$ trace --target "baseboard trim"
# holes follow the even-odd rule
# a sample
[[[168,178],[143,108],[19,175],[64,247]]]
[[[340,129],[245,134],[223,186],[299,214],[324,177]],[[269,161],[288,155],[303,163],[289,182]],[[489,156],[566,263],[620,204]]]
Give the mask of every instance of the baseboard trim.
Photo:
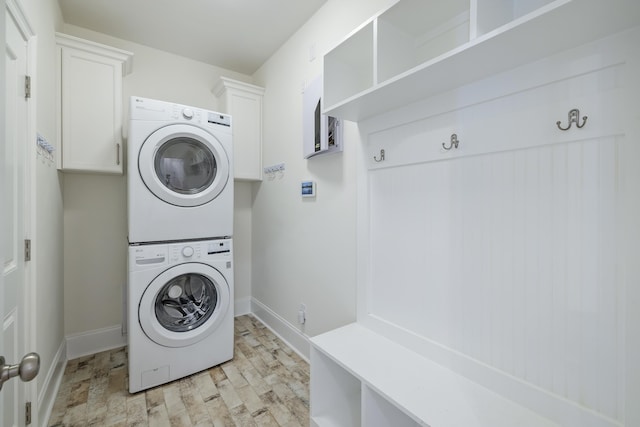
[[[67,348],[67,360],[72,360],[77,358],[94,354],[126,345],[126,337],[122,334],[122,325],[117,325],[110,327],[104,328],[67,336],[66,338]]]
[[[286,341],[294,350],[307,360],[309,356],[309,343],[308,338],[289,323],[266,306],[253,298],[247,297],[239,299],[234,302],[234,317],[249,314],[253,314],[282,339]],[[126,337],[122,333],[121,325],[93,330],[81,333],[66,336],[66,360],[71,360],[124,346],[126,345]]]
[[[308,337],[297,329],[296,327],[281,317],[265,305],[254,298],[251,298],[251,313],[266,326],[277,336],[281,339],[301,357],[309,363],[310,351],[310,342]]]
[[[42,427],[47,426],[59,390],[61,385],[67,361],[66,352],[66,342],[64,339],[55,355],[42,385],[40,393],[37,397],[38,401],[38,425]]]
[[[251,297],[245,297],[247,298],[236,299],[234,303],[234,317],[236,317],[244,315],[251,314]]]

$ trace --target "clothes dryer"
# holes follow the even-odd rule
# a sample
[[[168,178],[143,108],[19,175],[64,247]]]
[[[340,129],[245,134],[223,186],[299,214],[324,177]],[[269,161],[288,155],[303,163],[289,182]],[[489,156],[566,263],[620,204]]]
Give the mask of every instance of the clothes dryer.
[[[233,356],[234,334],[232,239],[211,240],[129,246],[128,267],[128,292],[127,296],[129,379],[129,392],[133,393],[181,378],[230,360]]]
[[[128,235],[130,243],[134,243],[229,237],[233,235],[233,171],[231,117],[227,115],[178,104],[131,96],[128,141]]]

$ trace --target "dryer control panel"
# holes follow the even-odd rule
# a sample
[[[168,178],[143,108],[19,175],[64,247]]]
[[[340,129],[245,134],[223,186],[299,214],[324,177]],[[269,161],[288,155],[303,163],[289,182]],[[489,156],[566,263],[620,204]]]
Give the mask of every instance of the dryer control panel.
[[[191,123],[202,126],[220,125],[229,128],[231,127],[231,116],[226,114],[197,108],[179,104],[156,100],[132,96],[130,100],[130,119],[133,120],[181,122]]]

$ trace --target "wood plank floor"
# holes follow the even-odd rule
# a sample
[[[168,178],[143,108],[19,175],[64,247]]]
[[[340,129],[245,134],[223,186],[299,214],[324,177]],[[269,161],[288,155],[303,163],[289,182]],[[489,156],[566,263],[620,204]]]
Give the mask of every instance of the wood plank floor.
[[[309,426],[309,365],[255,318],[249,315],[235,318],[235,352],[233,360],[183,379],[135,394],[128,394],[127,360],[126,347],[68,361],[63,380],[48,425],[52,427],[101,426],[169,426],[173,427],[206,426],[287,426]]]

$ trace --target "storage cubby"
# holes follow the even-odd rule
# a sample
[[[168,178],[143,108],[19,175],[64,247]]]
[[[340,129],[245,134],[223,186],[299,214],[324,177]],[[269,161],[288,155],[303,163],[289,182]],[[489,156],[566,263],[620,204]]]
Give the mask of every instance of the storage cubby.
[[[469,41],[469,0],[453,0],[445,2],[434,0],[406,0],[398,3],[380,15],[377,21],[378,62],[378,82],[383,82],[457,47]]]
[[[373,24],[371,21],[324,57],[324,105],[332,105],[342,101],[358,93],[370,88],[374,85],[374,81]]]
[[[335,48],[326,54],[324,60],[324,114],[350,121],[359,121],[488,77],[549,56],[637,25],[640,18],[640,2],[617,0],[610,2],[592,0],[400,0],[368,21]],[[585,22],[585,16],[598,18]]]
[[[362,425],[369,427],[416,427],[421,425],[389,402],[389,401],[367,386],[363,386],[363,398],[362,403],[363,407],[362,414],[363,421]]]
[[[325,355],[312,348],[311,355],[311,375],[313,379],[313,386],[311,390],[311,420],[317,427],[328,427],[332,426],[353,427],[361,425],[361,382]]]
[[[558,3],[558,1],[552,0],[473,0],[477,2],[476,33],[471,37],[479,37],[515,20],[519,18],[535,11],[551,3]],[[559,1],[564,2],[564,0]]]

